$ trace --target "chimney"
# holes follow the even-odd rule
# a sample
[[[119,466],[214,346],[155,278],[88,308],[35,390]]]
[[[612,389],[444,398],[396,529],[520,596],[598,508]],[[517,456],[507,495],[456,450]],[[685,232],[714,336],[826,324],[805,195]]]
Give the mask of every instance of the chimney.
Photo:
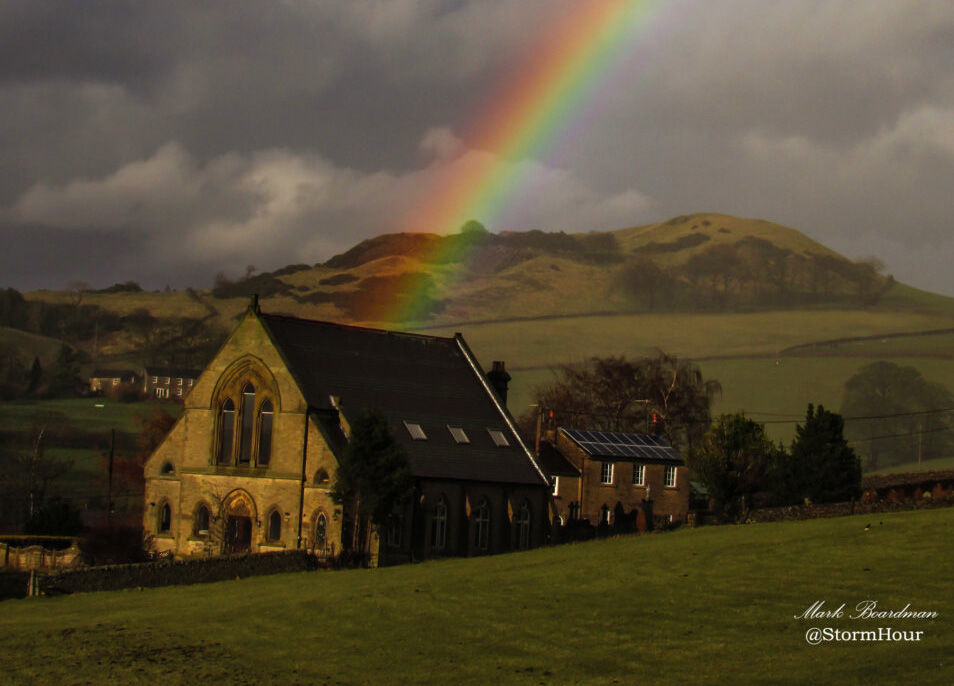
[[[508,387],[511,378],[510,374],[506,372],[504,361],[494,361],[493,366],[491,371],[487,373],[486,377],[505,406],[507,401]]]

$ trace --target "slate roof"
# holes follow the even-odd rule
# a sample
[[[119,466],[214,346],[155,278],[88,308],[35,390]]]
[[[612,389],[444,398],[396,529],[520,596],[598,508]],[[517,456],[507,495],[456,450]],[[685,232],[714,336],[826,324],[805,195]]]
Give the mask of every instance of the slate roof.
[[[550,443],[546,441],[541,441],[538,458],[541,468],[550,476],[580,476],[580,470],[573,465],[559,450]]]
[[[497,396],[486,383],[484,373],[460,336],[449,338],[386,331],[261,313],[257,315],[287,363],[310,407],[320,410],[333,409],[331,397],[337,397],[340,411],[352,422],[364,408],[377,408],[388,418],[392,434],[408,451],[414,476],[478,481],[541,485],[547,482],[516,434]],[[428,439],[413,440],[404,422],[419,423]],[[448,427],[463,428],[470,443],[457,444]],[[498,448],[489,430],[502,432],[510,445]]]

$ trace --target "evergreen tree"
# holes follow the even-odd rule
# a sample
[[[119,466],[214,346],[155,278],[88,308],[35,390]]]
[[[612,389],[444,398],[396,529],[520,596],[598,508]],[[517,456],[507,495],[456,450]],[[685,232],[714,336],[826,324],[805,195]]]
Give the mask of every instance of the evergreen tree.
[[[355,549],[362,538],[367,541],[366,533],[369,525],[383,526],[390,515],[402,510],[410,498],[413,486],[409,460],[406,452],[389,431],[387,420],[380,411],[371,409],[363,411],[351,426],[349,440],[338,466],[332,497],[335,502],[344,505],[352,518]]]
[[[844,439],[844,421],[841,415],[826,410],[820,405],[816,409],[809,403],[804,425],[798,425],[789,458],[789,486],[795,490],[791,493],[799,500],[806,498],[815,503],[841,502],[858,498],[862,492],[860,487],[862,471],[860,459]]]

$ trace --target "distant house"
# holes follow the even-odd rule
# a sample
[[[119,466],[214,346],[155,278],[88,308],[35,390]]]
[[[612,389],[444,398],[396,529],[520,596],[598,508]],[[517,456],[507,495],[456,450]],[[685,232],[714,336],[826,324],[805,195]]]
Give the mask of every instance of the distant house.
[[[444,556],[471,556],[536,547],[548,542],[554,516],[545,474],[519,436],[504,403],[507,375],[501,362],[486,375],[461,336],[439,337],[380,330],[261,313],[255,301],[185,399],[182,417],[146,463],[144,528],[155,549],[181,556],[302,549],[330,555],[353,546],[352,516],[330,496],[340,458],[347,444],[351,424],[367,409],[376,409],[386,417],[391,434],[408,454],[414,485],[413,496],[404,511],[395,512],[389,524],[373,534],[369,547],[383,565]]]
[[[194,385],[202,370],[146,366],[143,382],[143,391],[146,398],[169,399],[184,398]]]
[[[91,392],[108,395],[118,391],[123,384],[136,384],[140,378],[134,370],[106,369],[96,369],[91,374],[89,378],[89,387]]]
[[[550,478],[556,508],[562,521],[583,520],[593,524],[615,525],[620,515],[632,518],[634,525],[641,521],[645,525],[684,521],[688,515],[690,493],[688,472],[680,453],[659,437],[643,434],[580,430],[560,427],[541,442],[539,458]]]

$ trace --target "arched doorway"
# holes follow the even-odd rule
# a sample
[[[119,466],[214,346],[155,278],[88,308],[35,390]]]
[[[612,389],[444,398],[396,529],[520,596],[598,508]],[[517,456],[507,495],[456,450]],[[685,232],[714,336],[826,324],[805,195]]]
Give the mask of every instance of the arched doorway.
[[[254,504],[250,496],[245,491],[236,491],[228,496],[223,506],[223,511],[226,518],[224,552],[228,554],[237,554],[247,552],[251,549],[253,522],[255,515]]]

